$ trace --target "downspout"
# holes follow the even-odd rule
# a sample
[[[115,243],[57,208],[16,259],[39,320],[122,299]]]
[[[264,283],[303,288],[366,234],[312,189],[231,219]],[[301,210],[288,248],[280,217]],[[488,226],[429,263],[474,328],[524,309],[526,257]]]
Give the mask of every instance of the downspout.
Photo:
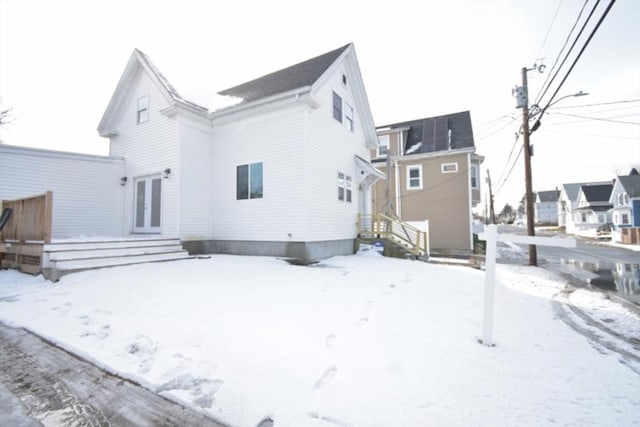
[[[469,225],[469,247],[472,251],[474,249],[473,244],[473,224],[472,201],[472,192],[470,176],[471,170],[471,153],[467,153],[467,176],[468,198]],[[478,180],[478,176],[476,179]]]

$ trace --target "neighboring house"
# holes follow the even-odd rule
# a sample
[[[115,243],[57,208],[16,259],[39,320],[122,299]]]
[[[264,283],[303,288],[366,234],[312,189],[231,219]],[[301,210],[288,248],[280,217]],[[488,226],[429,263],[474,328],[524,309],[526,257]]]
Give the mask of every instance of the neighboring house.
[[[620,229],[626,227],[640,227],[640,176],[636,171],[634,175],[635,168],[629,176],[618,176],[614,183],[609,202],[613,206],[611,211],[612,222],[614,226],[614,231],[611,238],[615,241],[621,241]]]
[[[559,190],[553,190],[551,191],[541,191],[536,193],[534,207],[534,223],[538,225],[558,225],[558,210]]]
[[[565,227],[565,231],[570,234],[574,234],[576,229],[576,223],[574,213],[574,211],[577,207],[577,200],[580,189],[583,186],[608,184],[610,182],[593,182],[589,183],[574,183],[562,184],[558,201],[558,225],[561,227]]]
[[[590,185],[585,185],[580,188],[577,199],[577,206],[573,214],[575,225],[575,229],[574,234],[578,234],[590,237],[596,237],[596,230],[600,226],[611,222],[611,213],[608,211],[613,207],[609,202],[613,186],[614,185],[610,184]]]
[[[406,222],[423,222],[428,219],[430,245],[432,249],[473,250],[472,209],[480,200],[480,165],[485,158],[476,154],[475,149],[470,114],[466,111],[458,113],[399,123],[378,127],[379,147],[371,153],[374,165],[387,176],[387,180],[375,183],[374,210],[379,213],[388,213]]]
[[[354,47],[349,44],[338,49],[221,92],[240,99],[241,103],[213,112],[182,97],[142,51],[134,50],[98,127],[99,135],[110,139],[110,157],[117,160],[105,159],[106,168],[119,167],[117,179],[104,179],[98,191],[78,177],[78,194],[96,192],[101,198],[95,208],[112,207],[118,212],[107,211],[118,219],[112,234],[118,236],[144,235],[179,238],[192,253],[224,253],[289,257],[308,262],[334,255],[353,253],[358,213],[371,213],[371,185],[384,175],[369,164],[369,152],[377,147],[377,137]],[[102,217],[69,210],[59,214],[73,221],[81,215],[87,216],[82,233],[92,235],[99,231]],[[81,163],[66,165],[54,180],[62,180]],[[54,220],[54,238],[81,230],[59,230]],[[62,196],[54,191],[54,202]]]

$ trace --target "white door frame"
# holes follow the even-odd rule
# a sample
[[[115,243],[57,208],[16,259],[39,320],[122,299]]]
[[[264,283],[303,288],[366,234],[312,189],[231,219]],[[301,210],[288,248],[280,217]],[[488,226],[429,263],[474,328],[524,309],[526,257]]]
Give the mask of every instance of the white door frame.
[[[134,233],[160,233],[162,220],[162,175],[151,175],[134,178],[133,229]]]

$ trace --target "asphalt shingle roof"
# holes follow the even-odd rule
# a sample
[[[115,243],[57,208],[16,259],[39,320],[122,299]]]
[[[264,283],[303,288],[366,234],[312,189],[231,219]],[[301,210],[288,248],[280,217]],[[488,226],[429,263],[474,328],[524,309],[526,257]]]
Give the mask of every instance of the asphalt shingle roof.
[[[587,201],[591,203],[598,202],[608,202],[613,188],[613,184],[603,184],[601,185],[590,185],[582,186],[582,190],[585,197]]]
[[[387,128],[397,128],[408,127],[406,145],[405,144],[404,154],[419,154],[465,148],[474,147],[474,141],[470,115],[469,111],[462,112],[416,120],[392,124],[378,127],[378,129]]]
[[[631,198],[635,198],[640,197],[640,175],[630,175],[628,176],[618,176],[618,179],[624,190],[629,196]]]
[[[553,190],[551,191],[543,191],[537,192],[537,195],[540,200],[540,202],[557,202],[558,200],[559,193],[557,191]]]
[[[258,78],[222,91],[217,94],[242,98],[244,102],[248,102],[307,86],[311,86],[336,60],[351,44],[348,44],[344,46],[332,51]]]

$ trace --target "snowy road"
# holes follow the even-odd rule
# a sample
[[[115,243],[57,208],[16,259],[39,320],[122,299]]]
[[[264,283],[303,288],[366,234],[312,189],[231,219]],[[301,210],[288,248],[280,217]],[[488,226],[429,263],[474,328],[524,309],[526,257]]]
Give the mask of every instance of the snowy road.
[[[0,323],[0,386],[4,385],[1,400],[13,405],[12,412],[1,410],[0,425],[18,425],[73,426],[159,426],[190,425],[223,427],[223,425],[154,393],[126,379],[110,374],[22,329],[15,329]],[[15,409],[15,400],[6,394],[7,390],[23,403],[22,411]]]

